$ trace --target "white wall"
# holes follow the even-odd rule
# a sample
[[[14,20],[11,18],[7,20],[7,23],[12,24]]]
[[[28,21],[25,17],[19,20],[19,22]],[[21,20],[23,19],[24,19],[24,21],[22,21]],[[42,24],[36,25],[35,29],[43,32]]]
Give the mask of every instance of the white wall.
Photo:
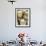
[[[32,39],[35,40],[39,41],[42,40],[46,40],[46,35],[45,37],[46,33],[46,15],[45,10],[46,12],[45,7],[42,6],[46,6],[45,5],[43,0],[17,0],[17,2],[12,5],[11,3],[7,2],[7,0],[0,0],[0,40],[12,40],[10,39],[15,40],[19,32],[23,31],[29,34]],[[31,27],[29,28],[16,28],[15,25],[15,8],[31,8]]]

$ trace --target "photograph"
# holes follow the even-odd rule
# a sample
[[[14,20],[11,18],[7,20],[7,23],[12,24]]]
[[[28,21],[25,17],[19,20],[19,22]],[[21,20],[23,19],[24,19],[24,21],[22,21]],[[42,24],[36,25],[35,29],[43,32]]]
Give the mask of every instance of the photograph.
[[[15,26],[18,27],[30,27],[31,22],[30,24],[31,20],[29,19],[31,19],[30,15],[31,16],[30,12],[31,14],[30,9],[31,8],[16,8],[15,11]]]
[[[46,46],[46,0],[0,0],[0,46]]]

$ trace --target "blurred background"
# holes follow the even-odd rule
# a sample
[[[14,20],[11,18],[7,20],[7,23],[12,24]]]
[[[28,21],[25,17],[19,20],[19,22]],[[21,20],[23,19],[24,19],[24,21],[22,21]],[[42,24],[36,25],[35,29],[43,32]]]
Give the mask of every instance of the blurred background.
[[[42,41],[46,41],[46,1],[44,0],[19,0],[15,3],[13,5],[6,0],[0,0],[0,41],[4,41],[15,40],[17,37],[18,39],[18,33],[20,32],[24,32],[30,35],[28,36],[31,37],[32,40],[35,40],[40,42],[42,39]],[[31,27],[29,28],[19,28],[15,27],[15,8],[31,8]],[[26,39],[25,38],[25,40],[26,40]]]

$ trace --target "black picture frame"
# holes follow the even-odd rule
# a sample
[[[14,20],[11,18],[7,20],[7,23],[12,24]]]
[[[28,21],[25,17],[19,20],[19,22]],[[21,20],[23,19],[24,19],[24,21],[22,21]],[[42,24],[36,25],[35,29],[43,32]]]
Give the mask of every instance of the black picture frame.
[[[23,27],[31,27],[31,9],[29,8],[15,8],[15,27],[20,27],[18,28]],[[21,10],[19,11],[23,10],[21,11],[26,10],[27,10],[28,16],[28,23],[27,21],[28,25],[18,25],[17,22],[18,18],[17,20],[17,11]]]

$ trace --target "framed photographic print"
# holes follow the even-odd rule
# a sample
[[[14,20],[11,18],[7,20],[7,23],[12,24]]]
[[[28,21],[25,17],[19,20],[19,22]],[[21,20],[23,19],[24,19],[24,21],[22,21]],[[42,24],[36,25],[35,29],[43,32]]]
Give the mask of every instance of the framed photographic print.
[[[30,27],[31,26],[31,22],[30,24],[31,20],[31,9],[29,8],[15,8],[15,26],[18,27]]]

